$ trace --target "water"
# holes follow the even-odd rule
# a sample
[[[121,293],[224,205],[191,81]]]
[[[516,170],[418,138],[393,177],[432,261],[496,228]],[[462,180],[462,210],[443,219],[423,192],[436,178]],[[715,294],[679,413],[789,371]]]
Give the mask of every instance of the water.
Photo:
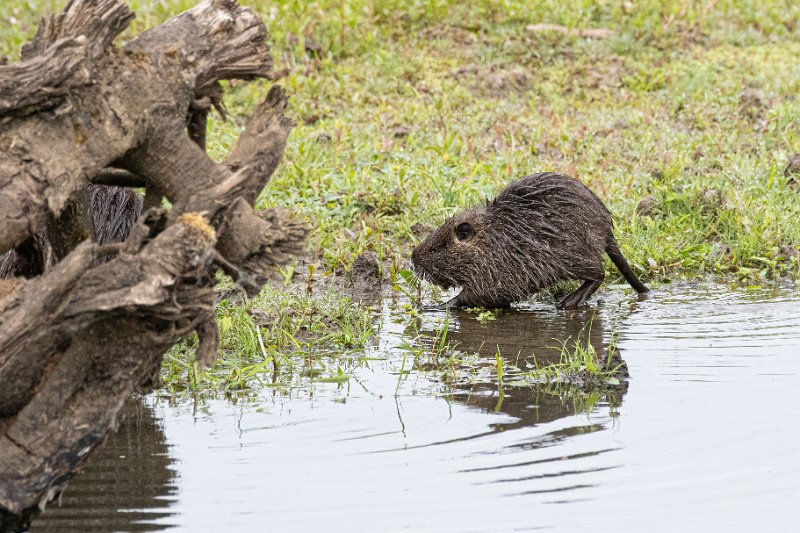
[[[507,389],[500,403],[496,383],[489,379],[452,390],[416,371],[400,378],[402,351],[395,348],[410,336],[406,320],[386,301],[378,314],[382,329],[370,355],[383,358],[358,369],[346,385],[318,384],[283,395],[263,390],[255,401],[179,401],[176,405],[152,395],[130,406],[125,425],[66,490],[61,507],[53,506],[35,522],[32,531],[153,531],[176,527],[188,531],[575,531],[582,527],[598,531],[793,531],[800,519],[800,431],[797,427],[797,393],[800,382],[800,293],[786,288],[749,290],[715,286],[675,286],[659,288],[655,296],[638,304],[618,290],[605,290],[602,305],[575,313],[558,312],[544,305],[504,314],[483,326],[470,315],[453,316],[449,336],[467,348],[493,355],[498,348],[519,363],[534,349],[537,357],[549,357],[566,338],[582,336],[601,350],[615,330],[620,332],[619,349],[633,376],[627,389],[581,401],[526,389]],[[421,331],[431,331],[444,320],[442,313],[425,313]]]

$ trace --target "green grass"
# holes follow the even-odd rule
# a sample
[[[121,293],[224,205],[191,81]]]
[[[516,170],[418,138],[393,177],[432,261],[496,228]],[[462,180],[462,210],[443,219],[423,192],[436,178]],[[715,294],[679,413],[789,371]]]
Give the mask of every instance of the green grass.
[[[509,1],[294,0],[273,2],[242,1],[261,13],[270,29],[276,68],[289,70],[280,82],[292,94],[291,113],[299,122],[289,140],[284,161],[259,200],[259,206],[286,205],[311,221],[315,228],[310,238],[311,260],[320,275],[346,270],[363,250],[375,250],[387,266],[396,288],[414,292],[403,276],[416,238],[411,228],[418,223],[436,225],[455,212],[489,198],[515,177],[546,170],[575,175],[599,194],[615,214],[618,240],[637,273],[648,283],[713,276],[755,283],[781,276],[800,277],[799,257],[787,258],[786,246],[800,247],[800,201],[782,173],[786,158],[800,147],[800,2],[773,0],[591,2],[584,0],[525,2]],[[302,352],[283,332],[271,328],[264,343],[281,348],[263,356],[247,310],[223,304],[219,311],[223,328],[230,324],[224,343],[225,359],[207,378],[216,386],[237,387],[252,381],[271,357]],[[226,102],[231,118],[224,123],[211,119],[210,155],[222,160],[270,82],[229,83]],[[0,4],[0,54],[14,59],[22,42],[34,33],[36,18],[64,1],[11,0]],[[129,3],[138,14],[125,40],[195,3],[185,0]],[[604,39],[587,39],[551,32],[530,32],[529,24],[560,24],[573,28],[608,28],[614,35]],[[194,378],[178,371],[188,344],[172,351],[164,372],[176,386],[192,386]],[[319,334],[336,346],[338,334],[362,342],[363,322]],[[278,310],[317,305],[315,299],[282,301]],[[653,203],[648,215],[636,215],[636,205],[649,196]],[[321,44],[320,56],[305,51],[305,38]],[[621,279],[608,261],[609,282]],[[327,377],[341,376],[337,369],[326,368]]]
[[[786,271],[797,272],[797,262],[782,261],[781,246],[800,244],[800,203],[781,173],[787,156],[800,150],[800,5],[793,1],[633,2],[544,1],[533,5],[510,1],[422,2],[342,0],[330,1],[243,2],[262,14],[270,27],[277,69],[290,69],[283,83],[292,93],[292,112],[300,123],[290,138],[284,163],[259,201],[261,205],[287,205],[314,220],[313,251],[327,271],[349,266],[360,252],[374,248],[383,258],[401,264],[416,241],[411,228],[417,221],[437,225],[448,215],[491,196],[512,179],[536,171],[553,170],[577,176],[601,195],[617,216],[617,233],[623,249],[644,279],[652,281],[719,273],[753,282]],[[210,154],[223,159],[268,82],[232,86],[226,102],[233,118],[224,124],[212,121]],[[19,45],[33,32],[35,16],[63,2],[10,1],[0,6],[0,52],[13,58]],[[131,2],[138,15],[126,39],[194,3],[183,1]],[[615,32],[609,39],[591,40],[549,32],[531,33],[525,28],[533,23],[555,23],[577,28],[607,28]],[[635,216],[636,204],[650,195],[655,201],[651,216]],[[322,45],[321,58],[304,52],[304,35]],[[759,94],[752,106],[741,102],[744,90]],[[703,202],[708,190],[721,192],[717,202]]]
[[[270,386],[286,390],[296,386],[306,386],[314,382],[338,382],[347,381],[349,369],[362,363],[360,356],[374,331],[368,310],[352,302],[331,288],[322,290],[321,294],[309,294],[299,286],[267,286],[257,298],[244,300],[235,304],[224,297],[216,307],[221,339],[219,360],[210,370],[199,373],[194,361],[196,339],[176,345],[165,356],[162,378],[168,392],[177,393],[188,390],[197,393],[251,391]]]

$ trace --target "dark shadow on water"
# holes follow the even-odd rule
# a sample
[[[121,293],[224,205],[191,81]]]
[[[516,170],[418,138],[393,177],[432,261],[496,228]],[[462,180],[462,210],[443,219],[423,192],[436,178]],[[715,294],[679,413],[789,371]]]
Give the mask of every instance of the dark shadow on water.
[[[596,307],[572,311],[557,311],[548,307],[519,310],[513,309],[499,311],[493,320],[481,322],[475,313],[458,310],[450,310],[447,343],[463,353],[476,353],[492,361],[499,352],[505,365],[524,369],[531,368],[535,361],[540,365],[559,362],[563,347],[571,351],[578,343],[584,348],[591,344],[597,354],[607,355],[611,332],[607,330],[605,313]],[[503,431],[543,424],[580,413],[586,413],[600,406],[608,406],[613,413],[620,406],[629,384],[625,380],[617,387],[594,390],[582,390],[566,385],[504,386],[501,394],[497,382],[493,379],[467,385],[459,384],[452,391],[451,400],[488,412],[504,413],[516,417],[516,421],[493,424],[494,430]],[[528,443],[530,447],[549,446],[574,435],[604,429],[590,422],[557,431],[541,437],[536,443]],[[420,330],[432,343],[444,322],[444,310],[423,315]]]
[[[568,349],[572,350],[577,342],[584,346],[590,343],[598,353],[606,353],[608,334],[602,313],[596,308],[588,308],[584,310],[572,311],[558,311],[547,309],[537,309],[521,311],[513,309],[500,311],[496,318],[482,323],[477,318],[476,314],[458,310],[451,312],[451,326],[446,339],[454,342],[457,349],[465,352],[478,353],[487,357],[494,357],[498,351],[508,363],[523,363],[535,357],[541,363],[558,362],[564,343]]]
[[[83,471],[70,481],[62,496],[61,503],[49,504],[44,513],[33,519],[30,532],[98,532],[127,531],[134,532],[159,531],[167,529],[151,522],[170,515],[169,507],[176,494],[176,473],[163,430],[152,409],[137,399],[131,399],[124,406],[119,429],[88,461]]]

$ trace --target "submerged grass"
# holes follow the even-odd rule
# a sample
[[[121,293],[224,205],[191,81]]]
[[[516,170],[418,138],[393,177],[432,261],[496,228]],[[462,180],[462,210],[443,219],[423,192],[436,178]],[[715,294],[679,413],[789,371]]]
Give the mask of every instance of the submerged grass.
[[[502,412],[508,395],[517,400],[524,398],[533,405],[539,405],[538,397],[550,405],[555,400],[573,413],[591,413],[601,402],[609,408],[611,416],[615,416],[628,387],[628,369],[617,348],[618,332],[614,329],[606,346],[596,346],[590,342],[591,321],[576,338],[570,338],[562,342],[554,359],[552,353],[541,359],[534,353],[525,356],[520,353],[504,353],[499,346],[493,356],[461,351],[459,343],[448,338],[451,325],[450,315],[446,314],[440,324],[431,332],[417,336],[400,347],[403,351],[402,365],[398,377],[397,391],[408,377],[407,367],[411,366],[417,373],[434,378],[441,383],[438,394],[446,398],[460,399],[488,410],[490,397],[495,412]],[[481,321],[479,312],[475,319]]]
[[[618,332],[613,332],[608,346],[605,355],[598,353],[593,343],[567,340],[563,342],[558,362],[541,363],[534,357],[531,367],[518,373],[523,383],[534,383],[563,384],[573,385],[583,389],[589,389],[620,386],[623,380],[628,377],[627,365],[623,361],[617,348]]]
[[[272,286],[264,289],[258,297],[233,303],[230,299],[223,298],[217,306],[217,320],[220,328],[221,348],[218,362],[209,370],[199,373],[194,361],[196,339],[176,345],[166,354],[162,371],[162,380],[170,393],[183,391],[204,392],[215,390],[230,392],[269,386],[287,389],[315,382],[342,382],[348,379],[350,370],[362,362],[359,357],[373,333],[373,328],[368,310],[352,302],[331,288],[323,290],[321,294],[311,294],[297,286]]]
[[[280,81],[292,94],[292,113],[299,123],[289,139],[283,163],[258,201],[259,206],[286,205],[314,223],[310,261],[318,276],[347,269],[364,250],[376,250],[396,289],[412,297],[416,289],[406,278],[409,250],[417,241],[416,224],[438,225],[446,216],[490,197],[516,176],[548,170],[572,174],[595,190],[616,214],[617,238],[637,273],[649,283],[709,275],[742,280],[752,285],[781,276],[800,277],[800,200],[783,168],[789,155],[800,150],[800,3],[790,0],[654,1],[622,2],[478,0],[474,2],[374,0],[242,0],[262,15],[270,30],[276,67],[287,75]],[[222,302],[218,311],[223,332],[223,358],[212,371],[196,375],[189,362],[190,342],[175,348],[165,361],[165,382],[173,388],[214,387],[233,389],[257,382],[291,384],[297,372],[279,370],[277,382],[264,377],[290,359],[300,374],[319,371],[329,351],[359,349],[368,330],[365,311],[331,296],[304,296],[298,287],[290,291],[267,289],[256,302]],[[269,82],[230,83],[225,102],[231,119],[210,121],[209,150],[213,158],[224,159]],[[0,54],[15,59],[22,42],[34,33],[36,18],[63,5],[63,0],[11,0],[0,4]],[[137,15],[125,39],[196,3],[191,0],[164,0],[157,2],[129,2]],[[592,38],[541,29],[537,24],[559,24],[572,29],[609,29],[608,38]],[[587,368],[596,354],[570,353],[561,368]],[[319,376],[345,380],[346,371],[326,365]],[[545,367],[537,370],[544,377],[559,370]],[[610,282],[620,278],[609,262]]]
[[[448,312],[439,327],[431,334],[418,336],[401,347],[413,358],[413,367],[419,371],[438,374],[443,381],[453,386],[463,387],[490,382],[497,384],[498,392],[502,397],[504,387],[558,386],[565,385],[588,391],[595,389],[621,387],[628,376],[628,369],[617,348],[619,334],[617,330],[612,331],[608,344],[599,348],[590,341],[591,322],[587,323],[577,338],[568,338],[561,342],[557,359],[550,354],[546,359],[538,359],[535,352],[525,356],[519,353],[503,353],[498,346],[493,358],[461,351],[458,342],[448,340],[450,318]],[[484,324],[482,313],[478,313],[475,319]]]

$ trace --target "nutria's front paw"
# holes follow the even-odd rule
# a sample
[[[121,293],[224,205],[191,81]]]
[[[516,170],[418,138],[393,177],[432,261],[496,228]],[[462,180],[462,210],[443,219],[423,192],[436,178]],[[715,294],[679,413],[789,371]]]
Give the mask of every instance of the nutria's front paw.
[[[460,294],[446,302],[437,304],[428,304],[421,307],[422,311],[446,311],[444,310],[459,308],[464,307],[459,298]]]
[[[425,312],[434,311],[445,311],[449,308],[446,303],[441,303],[439,304],[428,304],[421,306],[420,310]]]
[[[650,299],[654,294],[653,290],[648,289],[646,292],[643,292],[637,293],[637,301],[644,301]]]

